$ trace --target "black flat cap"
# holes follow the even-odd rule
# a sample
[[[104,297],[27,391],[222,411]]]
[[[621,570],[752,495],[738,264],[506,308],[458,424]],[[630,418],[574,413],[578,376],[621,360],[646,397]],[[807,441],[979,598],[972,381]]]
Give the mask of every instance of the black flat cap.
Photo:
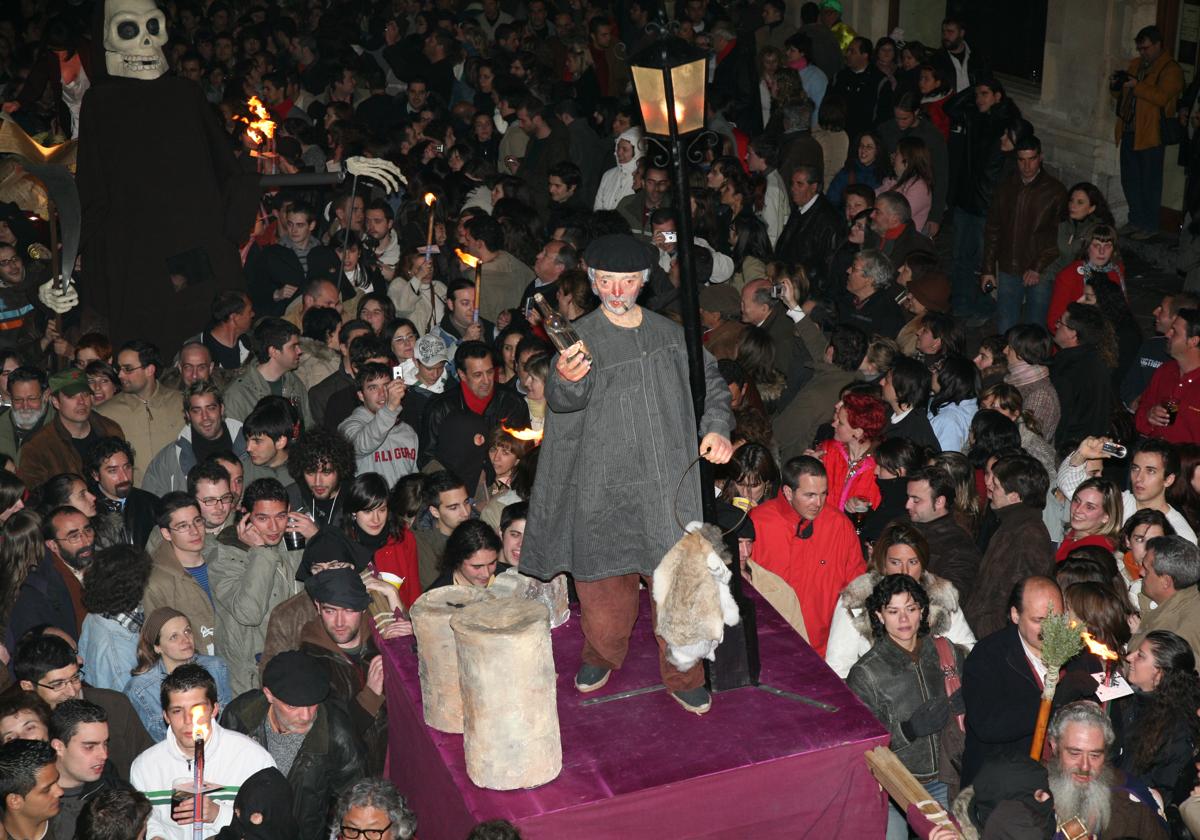
[[[656,248],[628,234],[609,234],[596,239],[585,249],[584,258],[589,268],[610,272],[629,273],[650,269],[656,262]]]
[[[275,655],[265,667],[262,678],[263,686],[282,702],[292,706],[313,706],[325,701],[330,691],[329,671],[325,663],[301,651],[286,651]]]

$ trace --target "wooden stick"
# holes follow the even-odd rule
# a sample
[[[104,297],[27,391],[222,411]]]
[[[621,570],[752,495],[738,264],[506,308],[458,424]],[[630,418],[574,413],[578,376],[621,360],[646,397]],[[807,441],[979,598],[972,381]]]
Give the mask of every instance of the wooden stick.
[[[61,293],[66,291],[66,287],[62,273],[61,255],[59,245],[59,232],[56,203],[48,197],[47,210],[50,238],[51,260],[51,276],[54,280],[56,289]],[[63,320],[61,314],[55,314],[54,319],[54,326],[58,335],[62,338],[63,330]],[[49,348],[53,354],[53,342]]]
[[[1040,761],[1042,754],[1049,721],[1052,703],[1052,694],[1051,697],[1042,696],[1029,756],[1036,761]]]
[[[898,805],[905,813],[911,805],[916,805],[922,814],[933,824],[958,830],[951,818],[889,748],[880,746],[865,753],[865,759],[872,774],[881,786]]]

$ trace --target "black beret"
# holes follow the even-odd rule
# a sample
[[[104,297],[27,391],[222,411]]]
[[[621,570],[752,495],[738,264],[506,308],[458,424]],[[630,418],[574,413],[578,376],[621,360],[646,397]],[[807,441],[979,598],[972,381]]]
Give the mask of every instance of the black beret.
[[[263,671],[262,684],[278,699],[291,706],[313,706],[325,701],[330,691],[330,676],[326,664],[313,656],[299,651],[284,651],[272,657]]]
[[[335,562],[342,562],[351,564],[357,572],[363,572],[373,557],[373,551],[366,547],[351,541],[340,528],[324,528],[308,540],[295,576],[296,581],[305,582],[312,574],[311,567],[315,564]]]
[[[306,593],[316,602],[354,610],[365,610],[370,603],[370,598],[359,573],[349,568],[338,568],[324,571],[309,577],[305,584]]]
[[[652,268],[657,262],[655,247],[628,234],[610,234],[594,239],[585,251],[584,258],[589,268],[608,272],[627,273],[643,271]]]

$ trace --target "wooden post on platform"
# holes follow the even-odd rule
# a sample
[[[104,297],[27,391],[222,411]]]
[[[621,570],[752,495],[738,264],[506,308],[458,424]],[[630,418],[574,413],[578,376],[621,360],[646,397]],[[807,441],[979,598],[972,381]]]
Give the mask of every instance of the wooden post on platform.
[[[476,786],[496,790],[513,790],[539,786],[555,779],[562,770],[562,750],[557,707],[557,685],[549,625],[549,609],[540,602],[515,598],[504,598],[468,605],[449,620],[456,642],[463,707],[464,754],[468,776]]]
[[[468,605],[492,597],[488,590],[472,587],[450,586],[430,590],[418,598],[409,612],[417,642],[418,670],[421,686],[424,719],[429,726],[442,732],[463,733],[463,708],[454,635],[450,628],[450,619]]]

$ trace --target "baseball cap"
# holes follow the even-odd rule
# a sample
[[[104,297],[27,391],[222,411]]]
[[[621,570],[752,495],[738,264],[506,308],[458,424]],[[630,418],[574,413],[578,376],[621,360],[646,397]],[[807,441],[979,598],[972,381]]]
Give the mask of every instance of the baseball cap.
[[[70,368],[55,373],[49,377],[49,390],[51,394],[64,394],[68,396],[73,396],[90,391],[86,376],[83,371],[77,368]]]
[[[449,354],[447,346],[443,339],[438,336],[430,334],[422,337],[417,341],[414,351],[414,357],[418,362],[426,367],[431,367],[449,360]]]

